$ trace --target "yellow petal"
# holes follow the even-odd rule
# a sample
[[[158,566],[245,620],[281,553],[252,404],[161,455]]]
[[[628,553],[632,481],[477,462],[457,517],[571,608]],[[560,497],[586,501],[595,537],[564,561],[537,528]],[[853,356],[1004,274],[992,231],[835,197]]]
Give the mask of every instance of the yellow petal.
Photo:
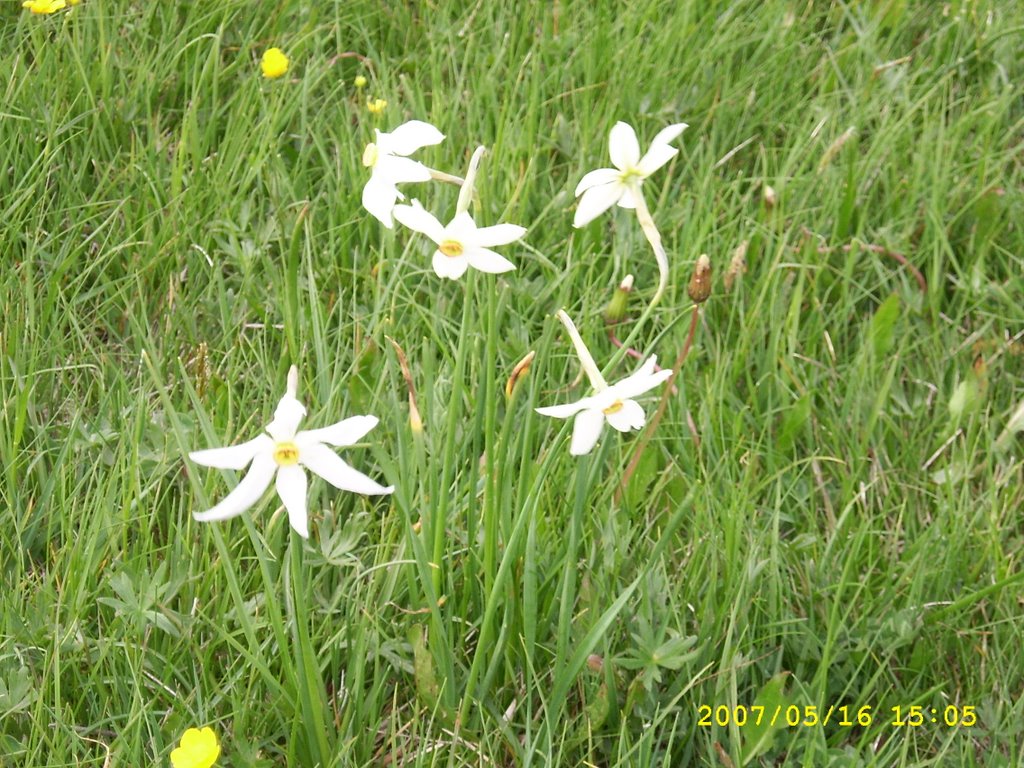
[[[265,78],[276,78],[282,76],[287,72],[289,65],[289,59],[280,48],[273,47],[264,52],[261,61],[261,70]]]
[[[172,751],[170,757],[173,768],[211,768],[220,754],[220,747],[217,741],[216,735],[211,728],[207,727],[201,730],[192,728],[187,730],[182,736],[179,747]]]

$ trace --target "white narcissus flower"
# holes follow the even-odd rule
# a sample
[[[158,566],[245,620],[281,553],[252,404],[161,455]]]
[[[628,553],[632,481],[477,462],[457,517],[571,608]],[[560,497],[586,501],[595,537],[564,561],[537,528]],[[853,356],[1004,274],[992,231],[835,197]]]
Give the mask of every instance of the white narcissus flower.
[[[537,412],[543,415],[566,419],[575,416],[570,452],[574,456],[584,455],[590,452],[596,444],[606,422],[621,433],[642,428],[646,422],[643,408],[633,399],[659,385],[671,376],[671,370],[655,371],[657,355],[650,356],[635,373],[611,386],[605,381],[571,319],[563,310],[559,310],[558,316],[568,331],[582,365],[591,383],[594,393],[573,403],[537,408]]]
[[[656,135],[647,153],[641,158],[639,144],[635,131],[629,124],[619,121],[611,130],[609,140],[609,151],[614,168],[602,168],[587,173],[576,187],[575,196],[582,196],[574,216],[573,227],[582,227],[616,204],[624,208],[636,208],[638,203],[636,196],[642,181],[664,165],[678,153],[678,149],[669,145],[689,126],[684,123],[670,125]]]
[[[437,218],[424,209],[417,199],[410,205],[402,205],[394,207],[394,217],[405,226],[430,238],[438,246],[432,257],[433,268],[437,275],[443,278],[456,279],[462,276],[469,267],[488,273],[501,273],[516,269],[515,265],[488,247],[508,244],[522,237],[528,231],[523,227],[507,223],[478,228],[470,214],[464,210],[459,211],[447,226],[442,225]]]
[[[266,433],[239,445],[190,452],[189,456],[194,463],[215,468],[240,470],[251,464],[247,473],[226,498],[209,510],[192,514],[195,519],[202,522],[228,519],[244,512],[259,500],[276,475],[276,490],[287,511],[291,527],[301,536],[308,537],[308,518],[306,502],[307,482],[304,467],[339,489],[367,495],[390,494],[394,486],[384,487],[348,465],[330,448],[354,445],[379,423],[377,417],[366,415],[351,417],[320,429],[296,431],[307,410],[296,397],[298,370],[293,365],[288,374],[288,388],[275,411],[273,420],[265,428]]]
[[[376,141],[367,145],[362,158],[363,165],[371,169],[371,176],[363,188],[362,205],[388,228],[393,226],[392,211],[397,201],[406,199],[396,187],[399,183],[429,181],[433,176],[431,169],[419,162],[411,159],[407,156],[423,147],[439,144],[445,137],[437,128],[423,121],[414,120],[404,123],[389,134],[376,129]]]

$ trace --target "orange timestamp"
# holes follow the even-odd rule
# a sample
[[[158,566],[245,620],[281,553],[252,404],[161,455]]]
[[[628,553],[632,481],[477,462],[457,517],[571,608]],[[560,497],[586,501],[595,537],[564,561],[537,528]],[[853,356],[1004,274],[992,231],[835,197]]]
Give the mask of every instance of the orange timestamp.
[[[845,705],[822,708],[815,705],[783,705],[767,706],[724,705],[712,706],[698,705],[698,726],[708,727],[715,726],[725,727],[733,725],[741,728],[747,726],[785,726],[791,728],[825,726],[832,724],[840,727],[869,726],[878,722],[894,727],[919,727],[929,725],[952,727],[972,727],[979,724],[975,705],[949,705],[937,708],[919,705],[895,706],[877,711],[886,714],[880,718],[875,708],[870,705],[855,707]]]

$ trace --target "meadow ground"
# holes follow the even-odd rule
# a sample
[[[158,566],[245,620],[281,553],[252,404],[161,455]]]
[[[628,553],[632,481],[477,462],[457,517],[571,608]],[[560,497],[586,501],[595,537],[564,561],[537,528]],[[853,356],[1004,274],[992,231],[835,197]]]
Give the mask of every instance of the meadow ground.
[[[0,414],[0,765],[6,766],[164,766],[186,728],[210,725],[221,741],[220,766],[1020,766],[1024,760],[1024,539],[1020,402],[1024,399],[1023,6],[1010,2],[588,1],[84,2],[48,16],[0,5]],[[481,224],[522,223],[527,236],[499,249],[518,269],[445,281],[434,275],[426,237],[383,226],[360,206],[365,144],[412,117],[434,123],[448,138],[416,155],[430,166],[461,175],[475,146],[487,145],[472,213]],[[242,477],[190,463],[188,451],[249,440],[269,421],[294,363],[311,428],[359,413],[380,416],[378,428],[340,455],[396,492],[368,498],[310,480],[311,537],[298,537],[272,491],[248,513],[224,523],[192,520]],[[694,311],[686,287],[700,253],[713,263],[712,289],[666,410],[623,492],[622,478],[645,438],[607,430],[592,455],[569,456],[570,425],[533,411],[586,394],[573,348],[553,313],[565,307],[610,378],[634,369],[608,338],[602,313],[627,272],[636,282],[618,335],[670,365],[683,349]],[[644,147],[666,124],[687,121],[677,156],[642,186],[671,258],[667,294],[641,323],[659,273],[633,212],[620,207],[574,230],[574,187],[586,171],[608,165],[608,133],[618,119],[634,124]],[[435,182],[402,187],[446,221],[458,189]],[[259,56],[277,45],[291,58],[283,78],[261,78]],[[537,357],[510,397],[503,391],[515,364],[533,349]],[[414,431],[399,350],[403,351],[424,428]],[[665,387],[641,398],[650,420]]]

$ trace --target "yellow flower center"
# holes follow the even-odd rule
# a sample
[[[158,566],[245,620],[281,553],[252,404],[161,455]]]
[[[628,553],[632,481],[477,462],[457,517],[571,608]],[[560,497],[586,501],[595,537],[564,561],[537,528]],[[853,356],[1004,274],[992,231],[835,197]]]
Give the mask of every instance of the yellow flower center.
[[[364,167],[373,167],[377,162],[379,155],[378,149],[375,144],[371,143],[366,146],[363,154],[362,161]]]
[[[609,406],[603,410],[603,413],[607,415],[611,415],[620,411],[624,406],[623,400],[617,400]]]
[[[438,250],[446,256],[454,258],[462,255],[464,250],[463,246],[460,242],[452,240],[445,240],[438,246]]]
[[[625,170],[620,172],[620,181],[624,184],[629,184],[635,180],[640,182],[644,177],[642,171],[634,167],[630,167]]]
[[[298,463],[299,457],[299,451],[298,446],[293,442],[288,441],[284,442],[280,442],[276,444],[273,452],[273,459],[279,467],[292,466]]]

